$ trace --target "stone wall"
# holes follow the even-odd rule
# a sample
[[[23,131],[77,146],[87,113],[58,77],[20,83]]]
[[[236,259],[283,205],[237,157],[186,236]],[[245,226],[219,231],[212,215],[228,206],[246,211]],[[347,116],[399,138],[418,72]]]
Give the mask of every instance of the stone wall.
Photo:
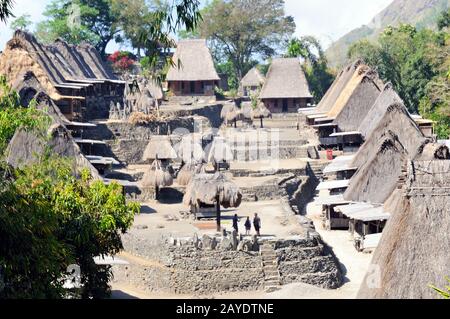
[[[265,281],[263,260],[259,250],[260,245],[267,244],[271,245],[275,253],[276,262],[282,284],[297,282],[302,282],[329,289],[336,288],[342,284],[342,276],[336,261],[326,246],[324,246],[318,236],[311,236],[307,238],[297,237],[267,241],[258,240],[257,244],[249,240],[242,241],[236,246],[229,237],[221,238],[213,238],[205,236],[200,240],[194,238],[184,239],[177,239],[171,238],[159,243],[137,242],[133,236],[125,235],[124,240],[125,250],[155,261],[145,267],[131,265],[121,269],[115,268],[115,279],[129,280],[142,289],[150,291],[164,291],[173,293],[207,295],[213,293],[219,293],[235,291],[254,291],[263,289]]]

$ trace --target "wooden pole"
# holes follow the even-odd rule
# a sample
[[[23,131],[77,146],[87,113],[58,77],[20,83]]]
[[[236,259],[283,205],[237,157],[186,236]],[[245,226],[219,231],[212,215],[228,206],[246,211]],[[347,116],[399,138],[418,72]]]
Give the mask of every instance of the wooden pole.
[[[263,117],[260,117],[260,128],[263,128]]]
[[[220,232],[221,230],[221,216],[220,201],[219,196],[216,196],[216,215],[217,231]]]

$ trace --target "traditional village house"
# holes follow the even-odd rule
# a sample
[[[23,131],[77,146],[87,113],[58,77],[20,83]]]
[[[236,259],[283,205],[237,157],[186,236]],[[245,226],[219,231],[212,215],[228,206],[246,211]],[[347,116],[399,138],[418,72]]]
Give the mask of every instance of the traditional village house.
[[[258,91],[261,89],[265,81],[265,78],[261,73],[256,67],[254,67],[243,77],[240,83],[240,88],[241,94],[245,97],[250,97],[259,93]]]
[[[40,87],[22,87],[19,93],[21,97],[34,95],[40,90],[48,94],[68,120],[73,120],[99,118],[108,118],[110,103],[122,103],[125,82],[118,80],[107,65],[103,63],[97,51],[91,45],[83,44],[78,46],[70,45],[60,40],[51,45],[46,46],[38,42],[33,35],[20,31],[16,31],[12,39],[8,42],[4,51],[0,56],[0,73],[6,76],[10,84],[20,81],[27,74],[33,73],[36,80],[35,85]]]
[[[299,108],[306,108],[308,104],[312,102],[313,97],[310,92],[308,84],[304,73],[301,67],[299,59],[295,58],[278,58],[273,60],[268,72],[267,77],[260,94],[259,98],[272,113],[297,113]]]
[[[215,88],[219,83],[220,79],[215,69],[213,60],[210,52],[204,39],[196,39],[194,40],[183,40],[178,43],[176,51],[173,57],[174,64],[170,69],[167,75],[167,83],[170,94],[176,96],[215,96]]]
[[[404,163],[403,181],[384,204],[385,210],[389,211],[391,216],[384,230],[378,246],[373,255],[371,264],[375,266],[380,270],[377,285],[370,285],[372,273],[368,273],[362,283],[357,298],[372,298],[389,299],[393,298],[430,299],[438,298],[436,292],[430,288],[430,284],[438,288],[445,287],[448,283],[445,276],[450,268],[450,239],[448,230],[450,229],[450,216],[449,212],[450,202],[449,190],[450,186],[450,160],[430,160],[420,159]]]

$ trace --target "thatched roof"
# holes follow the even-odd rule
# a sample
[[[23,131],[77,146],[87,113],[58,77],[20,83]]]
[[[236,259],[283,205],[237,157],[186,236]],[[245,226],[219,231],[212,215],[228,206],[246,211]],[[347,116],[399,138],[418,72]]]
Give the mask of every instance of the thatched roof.
[[[57,123],[53,123],[48,132],[43,132],[18,130],[11,140],[6,153],[7,155],[6,161],[13,167],[19,168],[36,163],[40,160],[41,155],[50,150],[51,156],[55,156],[73,159],[73,173],[78,177],[83,169],[88,169],[91,174],[92,178],[100,180],[102,179],[98,172],[84,156],[79,147],[75,142],[65,127]]]
[[[359,290],[357,298],[408,299],[439,299],[437,293],[429,287],[430,284],[442,289],[446,287],[448,283],[445,278],[450,268],[450,216],[449,212],[450,198],[448,191],[450,187],[450,161],[433,160],[435,161],[425,161],[411,162],[408,166],[406,177],[406,184],[403,189],[396,190],[385,204],[385,210],[390,212],[391,217],[383,231],[381,240],[373,256],[371,263],[380,270],[380,278],[375,278],[377,286],[371,287],[367,285],[375,273],[368,274]]]
[[[344,68],[339,74],[335,80],[330,88],[322,99],[317,106],[316,112],[321,113],[325,113],[329,112],[334,105],[337,99],[352,77],[357,72],[359,68],[363,67],[363,62],[360,60],[358,60]]]
[[[221,119],[225,120],[227,124],[233,121],[238,120],[241,115],[241,112],[239,108],[233,103],[227,103],[222,107],[220,117],[221,115]]]
[[[380,94],[375,102],[368,112],[364,119],[360,123],[359,128],[356,130],[360,132],[364,138],[368,138],[386,112],[389,106],[395,103],[403,103],[401,99],[393,88],[392,83],[387,83],[382,90]]]
[[[208,162],[221,162],[225,161],[229,162],[233,160],[234,158],[232,150],[230,146],[227,142],[223,137],[216,136],[213,141],[207,148],[206,150],[208,155]]]
[[[205,152],[203,151],[201,137],[193,134],[188,134],[190,135],[183,136],[180,142],[175,146],[178,156],[183,162],[188,163],[201,163],[206,160],[205,156]]]
[[[422,152],[424,144],[428,141],[423,135],[409,115],[404,105],[395,103],[388,108],[385,114],[374,131],[358,151],[351,165],[354,167],[359,167],[351,179],[349,186],[344,194],[344,199],[359,202],[383,203],[395,188],[398,178],[401,173],[401,167],[406,160],[411,160],[415,158]]]
[[[299,59],[295,58],[279,58],[273,60],[268,70],[267,77],[262,89],[259,97],[260,99],[283,98],[312,98],[305,75],[301,67]]]
[[[240,205],[242,199],[242,195],[238,187],[221,173],[217,173],[215,174],[199,174],[194,177],[186,188],[186,192],[183,199],[183,204],[190,206],[197,206],[201,203],[209,205],[216,204],[218,196],[220,205],[225,208],[236,207]]]
[[[13,83],[25,72],[33,72],[43,90],[54,100],[58,100],[62,97],[58,89],[65,88],[81,89],[91,84],[101,81],[118,81],[107,64],[103,63],[97,51],[91,46],[87,44],[76,46],[69,45],[61,40],[56,41],[53,45],[46,46],[38,42],[34,36],[28,33],[21,31],[16,31],[12,39],[8,42],[4,51],[0,56],[0,73],[5,74],[10,82]]]
[[[360,84],[366,77],[367,72],[370,72],[370,68],[364,65],[358,67],[357,72],[354,72],[352,76],[346,85],[342,90],[336,99],[336,100],[327,114],[327,117],[332,118],[336,118],[339,113],[344,109],[347,103],[352,96],[354,91],[357,89]]]
[[[263,103],[259,103],[257,107],[258,108],[253,109],[252,113],[252,117],[255,118],[267,118],[272,116],[270,115],[272,115],[270,111]]]
[[[253,108],[252,103],[252,102],[242,102],[241,105],[240,109],[240,113],[241,113],[243,118],[246,119],[252,119]]]
[[[397,136],[398,139],[408,153],[411,160],[417,155],[418,148],[426,139],[425,137],[409,114],[405,106],[399,103],[394,103],[389,106],[380,121],[378,121],[377,125],[365,142],[359,149],[352,163],[352,166],[359,167],[366,163],[373,153],[378,144],[387,134]]]
[[[184,186],[188,185],[195,175],[200,174],[204,174],[205,172],[204,164],[202,163],[189,163],[184,165],[178,173],[177,178],[177,183],[182,186]]]
[[[173,148],[170,140],[168,136],[161,136],[155,135],[151,137],[151,138],[144,152],[143,156],[143,160],[153,160],[157,159],[164,160],[171,160],[177,158],[177,153]]]
[[[147,187],[167,187],[173,185],[173,178],[166,168],[163,167],[160,160],[154,160],[148,171],[144,175],[142,179],[142,186]]]
[[[241,82],[241,86],[244,87],[258,87],[264,84],[265,80],[265,78],[258,69],[258,68],[255,67],[250,70],[247,73],[242,79]]]
[[[210,52],[204,39],[195,39],[191,40],[183,40],[178,43],[176,51],[173,57],[173,62],[176,64],[170,68],[167,77],[167,81],[209,81],[207,80],[219,81],[220,79],[215,69],[213,60]]]
[[[358,130],[361,123],[380,94],[380,89],[377,84],[378,80],[378,75],[374,72],[367,72],[364,76],[354,90],[340,111],[336,116],[334,123],[337,124],[340,130],[349,132]]]

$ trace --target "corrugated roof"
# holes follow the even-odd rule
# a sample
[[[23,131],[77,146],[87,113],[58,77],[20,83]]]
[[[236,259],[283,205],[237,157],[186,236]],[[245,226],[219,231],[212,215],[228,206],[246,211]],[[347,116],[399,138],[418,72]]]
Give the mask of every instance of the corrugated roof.
[[[301,67],[300,62],[297,58],[279,58],[273,60],[268,72],[267,77],[260,95],[260,99],[281,98],[312,98],[305,75]]]

